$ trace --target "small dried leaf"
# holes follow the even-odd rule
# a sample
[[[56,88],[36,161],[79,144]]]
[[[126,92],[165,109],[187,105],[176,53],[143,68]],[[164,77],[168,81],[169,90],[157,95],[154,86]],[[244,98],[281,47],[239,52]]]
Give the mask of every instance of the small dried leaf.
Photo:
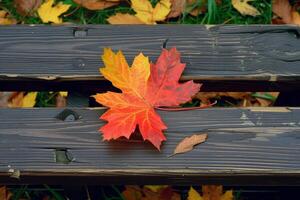
[[[185,9],[186,4],[186,0],[170,0],[171,4],[171,10],[167,17],[168,18],[172,18],[180,16],[184,11]]]
[[[114,6],[119,4],[120,0],[72,0],[76,3],[81,6],[90,10],[100,10]]]
[[[233,6],[233,7],[243,15],[257,16],[261,14],[260,13],[257,9],[247,3],[252,1],[254,0],[233,0],[231,1]]]
[[[189,151],[193,150],[194,146],[201,143],[205,142],[207,138],[207,134],[195,134],[189,137],[184,138],[176,147],[174,151],[173,155],[181,153],[185,153]]]
[[[140,20],[140,19],[133,15],[127,14],[117,13],[117,14],[108,18],[107,21],[111,24],[143,24],[145,23]]]
[[[42,0],[14,0],[14,4],[18,13],[23,16],[31,15],[32,13],[38,9],[42,2]]]

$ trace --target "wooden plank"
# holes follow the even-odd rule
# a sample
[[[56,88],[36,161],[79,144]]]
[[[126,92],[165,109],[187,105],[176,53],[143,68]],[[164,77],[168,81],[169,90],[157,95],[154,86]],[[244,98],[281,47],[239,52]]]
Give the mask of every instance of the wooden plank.
[[[0,89],[14,89],[10,82],[22,81],[17,88],[28,89],[30,85],[32,89],[50,89],[64,89],[69,87],[68,83],[88,84],[92,81],[100,81],[104,78],[99,74],[98,69],[103,64],[99,57],[102,53],[104,47],[111,47],[115,50],[122,49],[130,63],[136,54],[142,51],[146,55],[153,61],[157,59],[164,41],[168,40],[168,47],[176,46],[182,54],[183,62],[187,63],[187,67],[184,73],[183,80],[190,79],[211,83],[211,85],[217,84],[220,88],[225,87],[219,81],[246,81],[244,86],[250,88],[248,83],[258,81],[265,83],[274,90],[283,88],[273,83],[285,84],[284,88],[299,87],[300,73],[299,62],[300,47],[299,32],[300,28],[296,26],[271,26],[267,25],[239,26],[212,26],[190,25],[124,26],[93,25],[83,26],[21,26],[0,27]],[[233,90],[240,85],[229,82],[227,86]],[[30,84],[34,80],[37,84]]]
[[[230,185],[300,185],[300,108],[275,108],[253,109],[221,108],[180,112],[159,112],[169,129],[165,132],[168,140],[164,143],[160,153],[151,144],[141,141],[137,138],[133,140],[123,140],[104,143],[97,129],[106,122],[99,121],[99,116],[106,110],[102,109],[72,109],[83,118],[72,122],[65,122],[55,118],[63,109],[0,109],[0,183],[24,183],[67,182],[72,183],[76,180],[81,183],[98,184],[186,184],[195,184],[210,183]],[[202,132],[208,133],[208,139],[205,143],[198,146],[192,151],[187,153],[170,157],[177,143],[186,136]],[[62,159],[57,155],[67,149],[68,153],[64,153],[70,162],[55,162]],[[20,172],[20,179],[11,178],[12,175],[16,176]]]

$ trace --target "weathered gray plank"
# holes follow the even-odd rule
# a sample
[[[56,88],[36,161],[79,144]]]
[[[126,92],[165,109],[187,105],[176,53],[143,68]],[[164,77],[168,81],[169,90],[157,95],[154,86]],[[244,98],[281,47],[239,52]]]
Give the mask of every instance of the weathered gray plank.
[[[299,80],[300,74],[299,61],[300,50],[299,27],[293,26],[263,26],[259,25],[249,26],[219,26],[179,25],[135,26],[112,26],[102,25],[92,26],[18,26],[0,27],[0,79],[5,80],[17,77],[38,78],[45,80],[64,80],[71,79],[82,80],[101,79],[97,69],[103,65],[99,57],[102,53],[104,47],[111,47],[115,50],[122,49],[130,62],[135,54],[142,52],[154,61],[158,57],[163,42],[168,39],[168,47],[176,46],[182,54],[183,60],[188,64],[183,79],[212,80],[260,80],[267,81],[290,80]],[[75,30],[86,31],[83,36]]]
[[[143,184],[158,183],[190,184],[213,183],[249,185],[253,184],[268,185],[300,185],[300,109],[294,108],[268,108],[268,110],[221,108],[194,111],[176,112],[159,112],[168,126],[166,133],[168,140],[163,144],[161,152],[156,151],[149,143],[136,140],[125,140],[110,142],[102,142],[97,129],[106,122],[98,120],[104,109],[72,109],[83,117],[75,122],[64,122],[54,118],[62,109],[0,109],[0,178],[0,182],[14,182],[14,178],[8,178],[12,171],[20,170],[22,182],[43,182],[47,176],[48,180],[74,181],[76,177],[82,177],[81,181],[93,182],[97,180],[103,183],[139,183]],[[208,141],[198,146],[191,152],[173,157],[169,157],[178,142],[186,136],[201,132],[208,132]],[[54,149],[66,149],[76,159],[68,164],[56,163],[54,157]]]

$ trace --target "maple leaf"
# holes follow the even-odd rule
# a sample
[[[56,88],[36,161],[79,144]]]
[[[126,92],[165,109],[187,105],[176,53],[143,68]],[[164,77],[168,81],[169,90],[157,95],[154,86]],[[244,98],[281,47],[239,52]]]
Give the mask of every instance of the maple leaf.
[[[226,191],[223,194],[223,186],[219,185],[203,185],[202,188],[203,196],[201,196],[192,186],[190,189],[188,193],[188,200],[204,200],[208,199],[215,200],[233,200],[233,192],[232,190]]]
[[[136,13],[136,15],[135,16],[139,18],[142,21],[147,24],[156,24],[156,21],[161,21],[165,20],[171,9],[171,5],[170,0],[162,0],[158,2],[154,8],[152,7],[151,3],[147,0],[131,0],[132,6],[131,6],[134,10]]]
[[[70,7],[71,5],[64,4],[61,2],[60,2],[54,6],[53,7],[54,1],[55,0],[46,0],[38,9],[38,14],[41,19],[44,23],[52,22],[58,24],[62,23],[62,19],[58,17],[63,13],[66,12]]]
[[[16,10],[20,15],[24,16],[31,15],[38,9],[42,2],[42,0],[14,0],[14,5],[16,8]]]
[[[161,142],[166,140],[162,131],[167,128],[159,115],[155,112],[155,108],[162,106],[176,106],[190,100],[192,96],[198,92],[200,88],[200,84],[196,84],[191,81],[181,84],[178,81],[185,67],[180,61],[180,55],[175,47],[170,50],[163,49],[161,54],[156,63],[150,65],[149,59],[142,54],[140,54],[135,58],[131,67],[129,67],[125,58],[121,51],[115,54],[111,49],[104,49],[104,53],[102,57],[105,67],[100,69],[103,76],[110,81],[116,87],[121,89],[122,93],[109,92],[102,94],[98,94],[94,96],[97,102],[110,108],[107,112],[103,114],[100,118],[109,122],[100,129],[103,134],[104,140],[116,139],[123,136],[129,138],[136,128],[138,126],[144,140],[148,140],[158,149],[160,149]]]

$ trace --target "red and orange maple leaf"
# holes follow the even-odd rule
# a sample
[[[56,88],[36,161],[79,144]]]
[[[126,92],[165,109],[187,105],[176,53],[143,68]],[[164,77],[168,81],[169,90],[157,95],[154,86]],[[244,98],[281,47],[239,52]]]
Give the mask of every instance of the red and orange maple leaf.
[[[99,129],[103,134],[104,140],[116,139],[123,136],[129,139],[131,135],[138,126],[143,139],[150,141],[159,150],[162,142],[166,140],[162,131],[168,128],[159,116],[154,109],[162,106],[177,106],[190,100],[192,96],[198,92],[201,85],[193,83],[193,81],[189,81],[182,84],[178,82],[181,75],[186,65],[180,62],[180,53],[174,48],[169,50],[163,49],[160,56],[155,64],[150,64],[149,59],[141,53],[135,58],[131,67],[129,67],[125,58],[122,52],[115,53],[110,49],[106,48],[102,57],[105,67],[100,69],[103,76],[110,81],[116,87],[120,89],[123,93],[108,92],[94,95],[97,102],[108,107],[110,109],[99,118],[109,122]]]

